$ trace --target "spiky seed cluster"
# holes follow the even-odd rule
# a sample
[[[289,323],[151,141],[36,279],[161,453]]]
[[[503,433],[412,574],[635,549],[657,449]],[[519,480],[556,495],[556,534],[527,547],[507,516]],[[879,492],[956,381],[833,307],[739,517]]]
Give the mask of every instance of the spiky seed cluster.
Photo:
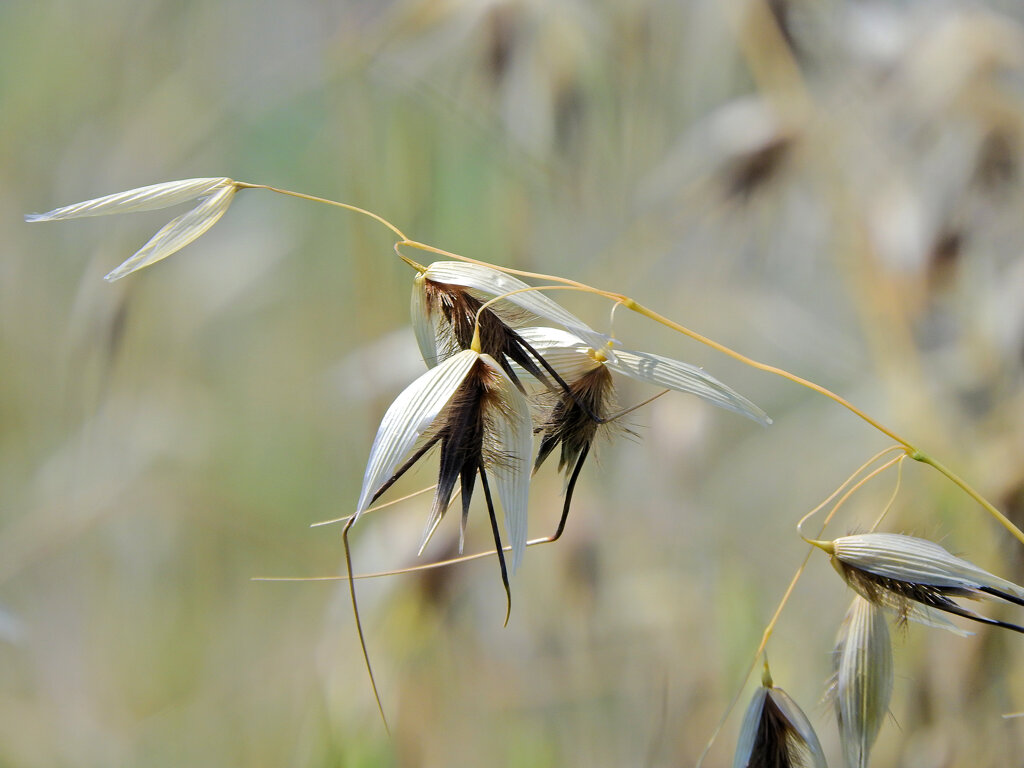
[[[871,749],[888,712],[893,687],[894,673],[893,653],[889,630],[882,609],[858,595],[854,597],[839,631],[833,658],[834,673],[830,685],[830,693],[833,699],[843,751],[849,768],[867,768]]]
[[[484,303],[472,295],[470,291],[460,286],[437,282],[424,278],[421,288],[425,305],[436,333],[437,360],[441,361],[462,350],[470,348],[476,334],[481,351],[492,356],[521,391],[525,391],[513,368],[513,362],[548,387],[548,380],[542,371],[537,356],[511,327],[510,320],[504,319],[491,307],[481,309]]]
[[[544,414],[533,430],[542,434],[535,470],[556,447],[562,446],[560,468],[567,472],[566,502],[555,539],[563,530],[575,483],[600,425],[608,420],[613,401],[611,371],[618,371],[635,379],[702,396],[717,405],[739,412],[763,423],[768,421],[761,410],[699,369],[671,359],[615,348],[610,338],[596,332],[551,299],[521,281],[483,265],[457,262],[437,262],[424,269],[415,279],[411,304],[414,332],[427,368],[441,365],[471,347],[495,362],[521,393],[527,392],[521,377],[527,375],[555,394],[553,404],[539,408]],[[435,444],[441,442],[441,469],[438,488],[427,525],[428,534],[433,531],[452,497],[457,481],[462,483],[464,531],[475,464],[488,467],[492,458],[481,447],[479,419],[465,394],[471,391],[468,378],[426,434],[423,445],[399,471],[400,475]],[[543,327],[519,328],[515,324],[534,317],[563,326],[566,330]],[[360,510],[373,486],[364,484]],[[397,477],[393,477],[373,493],[374,499]],[[518,553],[519,537],[512,536],[513,550]],[[484,304],[498,297],[494,306]]]
[[[456,481],[462,480],[463,510],[467,511],[476,476],[479,472],[493,522],[495,516],[486,473],[494,475],[513,550],[514,565],[519,563],[526,545],[526,507],[529,479],[529,462],[532,451],[532,428],[528,402],[493,358],[472,349],[462,351],[424,373],[395,400],[383,419],[372,448],[357,509],[359,515],[436,444],[442,445],[439,483],[424,538],[429,537],[449,505]],[[400,464],[418,443],[422,443],[407,462]]]
[[[515,418],[502,395],[502,378],[481,358],[475,362],[439,417],[425,436],[428,442],[440,442],[440,464],[438,485],[424,534],[424,545],[448,508],[457,481],[461,481],[462,512],[459,551],[463,550],[464,534],[477,473],[483,473],[485,468],[501,467],[507,459],[496,436],[497,420]]]
[[[558,394],[556,400],[536,427],[544,435],[536,467],[558,446],[562,447],[560,468],[573,466],[559,533],[565,521],[572,489],[598,428],[610,410],[612,384],[609,369],[648,383],[697,394],[713,403],[766,423],[767,419],[757,407],[694,367],[665,358],[624,350],[621,362],[610,337],[596,332],[545,294],[502,272],[480,264],[444,260],[419,269],[412,296],[413,328],[428,371],[403,391],[384,415],[370,454],[354,520],[435,445],[440,445],[441,463],[438,487],[427,523],[425,540],[443,517],[459,483],[463,495],[461,531],[463,535],[477,474],[484,491],[507,590],[502,550],[488,480],[493,474],[513,551],[513,565],[519,564],[526,544],[526,509],[530,475],[533,425],[520,371]],[[105,214],[158,209],[193,200],[199,204],[160,229],[139,251],[106,276],[112,281],[175,253],[206,232],[226,211],[238,190],[251,186],[221,177],[189,179],[147,186],[26,217],[27,221],[52,221]],[[566,329],[535,328],[548,351],[543,355],[515,328],[526,318],[538,318]],[[548,358],[571,361],[563,374]],[[500,305],[484,307],[486,299],[500,298]]]
[[[819,543],[831,556],[832,564],[848,584],[868,601],[894,611],[902,621],[909,619],[933,626],[953,627],[950,623],[935,615],[936,610],[970,619],[977,622],[1001,627],[1024,633],[1024,627],[983,616],[964,607],[952,599],[958,597],[975,598],[989,596],[1024,606],[1024,588],[991,574],[966,560],[954,556],[938,544],[908,535],[886,533],[869,533],[842,537],[831,542]]]
[[[568,391],[561,393],[547,415],[543,424],[539,429],[542,437],[535,464],[535,469],[539,468],[548,456],[560,445],[559,470],[575,467],[578,461],[589,451],[595,437],[600,421],[606,420],[611,413],[613,398],[613,383],[611,375],[605,366],[597,365],[569,382]]]

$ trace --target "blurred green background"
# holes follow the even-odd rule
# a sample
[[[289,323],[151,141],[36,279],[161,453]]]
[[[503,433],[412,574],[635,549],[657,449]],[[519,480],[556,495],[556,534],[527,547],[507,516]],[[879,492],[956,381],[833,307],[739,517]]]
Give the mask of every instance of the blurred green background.
[[[356,215],[263,192],[244,192],[211,233],[169,260],[112,285],[101,279],[170,218],[167,211],[27,227],[22,215],[162,180],[219,175],[326,196],[375,210],[421,241],[498,264],[563,275],[621,292],[722,343],[831,387],[951,465],[1019,523],[1024,522],[1024,185],[1024,14],[1016,3],[693,0],[685,3],[504,0],[126,2],[122,0],[5,0],[0,8],[0,766],[672,766],[693,764],[737,688],[763,627],[805,551],[793,524],[887,440],[849,413],[818,396],[618,311],[614,331],[625,344],[696,362],[768,410],[776,423],[766,430],[686,396],[668,396],[635,413],[584,471],[565,538],[529,552],[515,580],[509,627],[494,561],[360,584],[364,628],[394,737],[388,740],[374,707],[343,583],[255,583],[251,577],[335,575],[343,568],[338,526],[308,527],[351,510],[378,420],[394,396],[423,369],[407,322],[411,272],[393,256],[388,230]],[[1024,651],[1020,637],[981,628],[968,640],[912,626],[898,635],[894,714],[876,746],[874,766],[1021,765],[1024,721],[999,718],[1024,707]],[[835,766],[841,761],[832,711],[821,701],[834,636],[850,595],[823,557],[814,558],[768,649],[775,677],[807,710]],[[1023,551],[963,494],[925,466],[908,466],[887,528],[934,538],[993,572],[1024,581]],[[355,566],[361,572],[412,564],[428,504],[422,497],[369,517],[354,530]],[[831,532],[867,529],[895,487],[893,472],[856,495]],[[562,482],[547,467],[532,489],[531,536],[554,530]],[[597,328],[608,329],[608,304],[571,294],[558,297]],[[734,714],[706,765],[730,765],[740,712]],[[449,519],[423,558],[451,554],[458,526]],[[469,530],[470,551],[490,545],[481,509]],[[623,383],[624,406],[652,393]],[[401,486],[409,491],[431,482],[429,468]]]

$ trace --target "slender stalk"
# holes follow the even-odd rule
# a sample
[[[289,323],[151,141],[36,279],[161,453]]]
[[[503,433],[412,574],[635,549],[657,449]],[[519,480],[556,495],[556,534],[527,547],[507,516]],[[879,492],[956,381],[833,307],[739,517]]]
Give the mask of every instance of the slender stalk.
[[[866,482],[894,464],[899,464],[907,457],[905,451],[899,446],[893,446],[878,453],[862,465],[838,490],[847,486],[857,475],[866,470],[866,468],[886,454],[894,450],[901,450],[900,455],[887,460],[886,463],[875,469],[847,490],[835,505],[826,518],[822,527],[822,533],[827,525],[838,511],[854,493],[860,489]],[[822,509],[834,497],[834,493],[824,502],[803,517],[797,524],[797,531],[801,538],[808,543],[816,543],[812,540],[807,538],[802,531],[803,524],[811,517]]]
[[[853,413],[881,432],[912,452],[917,450],[911,443],[877,421],[845,399],[824,387],[780,368],[759,362],[708,338],[677,323],[630,299],[626,298],[622,303],[629,309],[711,348],[756,369],[779,376],[799,385],[812,390],[832,400]]]
[[[436,488],[438,484],[434,484],[413,492],[404,496],[390,501],[372,506],[362,512],[361,516],[387,508],[429,492]],[[310,527],[318,527],[338,523],[344,523],[356,515],[347,515],[342,517],[319,521],[310,524]],[[456,491],[456,495],[461,491]]]
[[[553,285],[529,286],[512,290],[496,296],[483,303],[478,309],[476,313],[476,322],[479,323],[481,314],[495,304],[509,298],[514,295],[530,292],[542,292],[560,290],[578,291],[605,296],[607,295],[600,291],[589,286],[581,285]]]
[[[915,450],[909,454],[910,458],[933,467],[959,487],[980,505],[1022,543],[1024,543],[1024,532],[1019,528],[964,480],[943,464],[929,455],[919,450]]]
[[[329,205],[351,211],[368,217],[382,224],[403,240],[407,239],[400,229],[381,216],[365,209],[349,204],[307,194],[283,189],[267,185],[242,182],[234,182],[237,189],[261,189],[305,200]]]
[[[420,572],[438,569],[458,564],[497,556],[496,547],[488,550],[438,561],[396,569],[368,573],[356,574],[350,577],[355,580],[372,579]],[[329,575],[327,576],[297,577],[252,577],[251,581],[274,582],[287,582],[346,581],[350,580],[349,575]],[[553,536],[544,537],[528,540],[526,546],[528,547],[552,543],[556,540]],[[511,552],[511,545],[503,545],[502,552]]]
[[[571,279],[558,276],[498,266],[490,263],[444,250],[436,247],[413,240],[404,239],[395,245],[396,250],[402,246],[406,246],[463,262],[491,268],[507,274],[534,279],[556,282],[563,285],[573,286],[581,290],[608,298],[625,300],[629,298],[616,293],[608,292]]]
[[[890,511],[900,491],[902,484],[903,466],[903,461],[907,458],[908,454],[901,455],[897,464],[897,479],[892,493],[881,513],[869,530],[869,532],[873,532],[877,530]]]

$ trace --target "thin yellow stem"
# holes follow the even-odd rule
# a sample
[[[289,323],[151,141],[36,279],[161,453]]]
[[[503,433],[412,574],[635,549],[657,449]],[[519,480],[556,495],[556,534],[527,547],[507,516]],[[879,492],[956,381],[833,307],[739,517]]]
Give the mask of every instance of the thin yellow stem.
[[[859,417],[875,428],[912,452],[917,450],[911,443],[883,425],[842,397],[822,386],[777,367],[759,362],[708,338],[677,323],[630,299],[626,298],[622,303],[629,309],[734,359],[758,370],[779,376],[799,385],[810,389],[834,401]]]
[[[615,316],[616,312],[621,305],[622,307],[622,301],[615,301],[613,304],[609,314],[609,335],[614,336],[614,328]]]
[[[482,304],[476,312],[476,322],[479,323],[479,319],[482,313],[496,303],[518,294],[532,292],[538,292],[559,290],[578,291],[599,295],[603,297],[604,293],[589,286],[577,285],[544,285],[542,286],[528,286],[503,293],[492,298]]]
[[[822,532],[838,511],[854,493],[883,471],[896,464],[901,462],[907,457],[904,453],[899,456],[890,459],[879,467],[873,470],[848,489],[836,503],[823,522]],[[810,539],[802,535],[801,528],[806,519],[821,509],[824,503],[804,517],[797,526],[798,533],[805,541],[820,548],[823,542]],[[843,487],[866,468],[867,464],[847,480]],[[880,457],[876,456],[872,461]]]
[[[909,456],[905,454],[899,458],[897,466],[897,480],[893,492],[879,517],[876,520],[868,532],[874,532],[881,524],[890,511],[899,493],[902,484],[903,466],[903,461]]]
[[[581,290],[615,300],[626,300],[626,297],[619,294],[602,290],[575,280],[554,275],[527,271],[504,267],[451,252],[413,240],[402,239],[404,240],[396,244],[396,249],[401,246],[406,246],[455,260],[487,267],[510,275],[554,282],[564,285],[573,286]]]
[[[353,205],[294,191],[286,190],[267,185],[242,182],[234,182],[237,189],[262,189],[305,200],[329,205],[351,211],[368,217],[382,224],[403,240],[407,239],[400,229],[381,216],[365,209]]]
[[[432,485],[393,500],[370,507],[363,512],[361,516],[393,506],[426,493],[436,488],[437,484]],[[320,521],[310,524],[310,527],[318,527],[338,523],[344,523],[355,515],[348,515],[342,517]]]
[[[360,574],[356,574],[350,578],[356,580],[370,579],[432,570],[481,559],[497,555],[497,550],[489,550],[419,565],[383,571]],[[331,575],[327,576],[299,577],[252,577],[251,581],[271,582],[348,581],[350,577],[346,575]],[[550,536],[529,540],[526,545],[527,547],[550,543],[554,541]],[[511,546],[507,545],[503,547],[503,552],[511,552]]]
[[[1011,521],[965,481],[940,462],[924,452],[917,450],[909,454],[912,459],[933,467],[959,487],[978,503],[1019,541],[1024,544],[1024,533]]]
[[[761,642],[742,678],[742,682],[720,721],[711,735],[696,764],[697,768],[701,768],[705,758],[710,751],[725,724],[738,703],[742,695],[750,676],[756,667],[758,660],[763,652],[785,605],[788,601],[815,548],[810,547],[808,551],[789,584],[775,612],[763,633]]]

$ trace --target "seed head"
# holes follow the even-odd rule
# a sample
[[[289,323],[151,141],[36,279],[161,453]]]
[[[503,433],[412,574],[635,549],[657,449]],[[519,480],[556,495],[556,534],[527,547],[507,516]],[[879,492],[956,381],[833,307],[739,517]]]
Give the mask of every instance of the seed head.
[[[954,601],[954,597],[978,598],[986,595],[1024,606],[1024,588],[993,575],[966,560],[956,557],[934,542],[906,535],[887,533],[869,533],[842,537],[831,542],[816,543],[832,555],[832,564],[849,585],[870,602],[895,611],[901,620],[911,619],[927,624],[949,628],[954,626],[934,614],[935,610],[1024,633],[1024,627],[979,615]]]
[[[604,346],[609,338],[594,331],[582,321],[542,292],[533,290],[524,282],[492,268],[477,264],[452,261],[434,262],[416,278],[412,298],[412,320],[415,334],[424,360],[429,367],[437,364],[456,351],[467,348],[472,337],[477,313],[482,303],[481,298],[504,297],[499,303],[481,313],[481,332],[482,350],[498,359],[500,355],[508,355],[507,347],[521,347],[521,340],[508,343],[507,334],[524,318],[535,317],[560,325],[594,346]],[[521,363],[509,354],[513,362]],[[529,371],[529,364],[522,366]]]
[[[887,714],[892,693],[894,672],[892,646],[888,627],[882,610],[872,603],[859,596],[855,596],[838,633],[833,660],[834,672],[829,691],[833,696],[843,751],[849,768],[867,768],[870,751]]]
[[[425,534],[432,532],[448,507],[457,480],[462,480],[464,515],[468,508],[477,472],[480,476],[490,503],[487,475],[493,476],[513,551],[513,567],[517,566],[525,550],[527,531],[526,518],[532,448],[532,425],[527,401],[492,357],[470,349],[458,353],[427,371],[401,393],[385,414],[371,450],[356,511],[357,517],[436,444],[441,443],[440,479]],[[412,452],[411,458],[401,463]]]
[[[28,222],[53,221],[110,214],[161,209],[199,198],[199,205],[165,225],[139,250],[104,278],[111,282],[176,253],[202,235],[219,220],[229,206],[239,186],[230,179],[221,177],[188,179],[147,186],[55,209],[43,214],[30,214],[25,217]]]
[[[766,672],[763,686],[756,692],[746,712],[738,741],[733,768],[795,768],[800,765],[809,768],[827,768],[823,750],[809,721],[797,704],[781,689],[773,686],[770,677]]]
[[[552,328],[522,328],[518,333],[568,380],[574,380],[581,374],[600,364],[611,371],[650,385],[695,395],[717,406],[744,416],[765,425],[772,422],[763,410],[697,366],[656,354],[628,349],[611,340],[600,346],[595,347],[579,336]]]
[[[596,363],[594,367],[568,382],[568,392],[562,392],[551,408],[540,430],[543,434],[534,467],[538,468],[557,446],[561,445],[558,470],[572,470],[582,453],[590,449],[599,425],[599,421],[607,419],[612,410],[613,396],[613,384],[611,375],[606,366]]]

